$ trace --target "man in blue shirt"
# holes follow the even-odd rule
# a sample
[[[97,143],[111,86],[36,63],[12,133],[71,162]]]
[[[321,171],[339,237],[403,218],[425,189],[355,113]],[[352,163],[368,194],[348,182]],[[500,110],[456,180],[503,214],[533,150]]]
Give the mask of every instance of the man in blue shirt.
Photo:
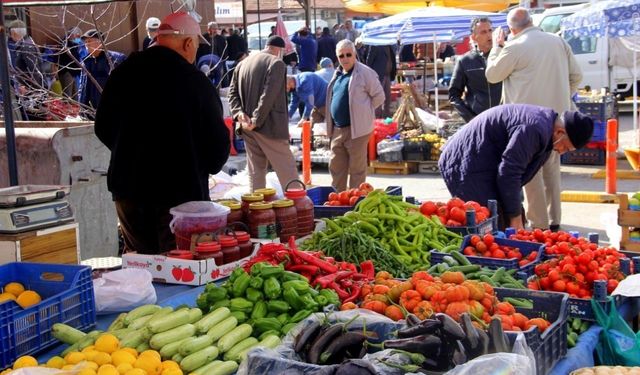
[[[326,97],[328,84],[324,79],[315,73],[308,72],[304,72],[294,76],[287,76],[287,91],[292,92],[288,113],[290,119],[297,109],[301,102],[304,104],[304,112],[298,124],[300,127],[303,122],[311,120],[312,124],[324,121]]]
[[[298,52],[299,58],[298,69],[303,72],[314,72],[316,69],[317,60],[316,59],[318,46],[316,40],[312,37],[309,34],[308,28],[304,27],[292,35],[291,41],[300,47]]]

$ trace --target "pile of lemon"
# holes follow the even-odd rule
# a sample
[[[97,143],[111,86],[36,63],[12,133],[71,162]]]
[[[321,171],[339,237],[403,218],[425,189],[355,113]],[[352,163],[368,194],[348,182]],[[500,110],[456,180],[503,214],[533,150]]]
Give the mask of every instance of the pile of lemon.
[[[25,290],[25,287],[21,283],[15,282],[10,282],[2,287],[2,291],[3,291],[0,295],[0,303],[10,300],[14,301],[24,309],[39,303],[41,302],[41,296],[37,292],[30,290]]]
[[[70,352],[63,357],[54,356],[41,366],[33,356],[22,356],[14,362],[13,368],[0,372],[0,375],[4,375],[13,370],[25,367],[40,366],[59,369],[78,371],[76,375],[184,375],[178,363],[170,360],[162,361],[159,353],[154,350],[148,350],[138,353],[134,348],[120,348],[119,340],[113,334],[105,333],[98,337],[94,344],[78,352]]]

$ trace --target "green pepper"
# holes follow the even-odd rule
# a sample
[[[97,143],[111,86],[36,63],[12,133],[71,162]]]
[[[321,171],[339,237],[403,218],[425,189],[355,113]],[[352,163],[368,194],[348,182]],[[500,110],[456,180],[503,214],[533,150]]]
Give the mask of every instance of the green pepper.
[[[240,267],[241,268],[236,268],[229,277],[229,281],[228,279],[229,284],[233,284],[233,283],[240,275],[245,274],[247,273]]]
[[[247,321],[247,316],[244,312],[240,311],[232,311],[229,315],[235,317],[238,323],[238,324],[245,323],[243,322]]]
[[[262,301],[258,301],[253,308],[251,315],[251,319],[255,320],[260,318],[264,318],[266,316],[267,310],[267,306],[266,302]]]
[[[318,309],[318,304],[314,299],[313,297],[307,294],[304,294],[299,296],[299,297],[303,304],[304,308],[305,309],[315,311]]]
[[[253,303],[244,298],[234,298],[230,300],[230,304],[229,309],[232,311],[241,311],[247,313],[251,313],[251,312],[253,308]]]
[[[324,289],[320,290],[319,294],[327,298],[329,303],[329,304],[333,304],[337,306],[341,306],[341,301],[335,290],[331,289]]]
[[[235,297],[239,297],[244,296],[246,289],[248,288],[251,277],[248,274],[244,273],[237,277],[233,283],[232,292],[233,296]]]
[[[197,297],[196,302],[197,307],[201,309],[204,313],[209,311],[209,306],[210,306],[207,300],[207,295],[206,293],[202,293]]]
[[[276,318],[261,318],[259,319],[255,319],[253,326],[258,332],[262,332],[271,330],[275,330],[280,331],[282,327],[282,323]]]
[[[284,271],[284,266],[280,264],[276,266],[267,265],[261,268],[260,272],[260,276],[265,279],[269,277],[279,277]]]
[[[300,294],[308,293],[311,288],[308,282],[307,281],[295,280],[290,280],[292,281],[287,281],[282,284],[283,288],[291,287],[293,288]]]
[[[290,310],[290,306],[286,301],[278,300],[272,300],[267,303],[267,308],[271,313],[271,311],[279,313],[284,313],[289,311]]]
[[[209,304],[213,304],[216,302],[227,298],[227,289],[220,287],[214,287],[216,288],[211,288],[206,292],[207,300]]]
[[[268,312],[265,317],[270,318],[276,318],[279,314],[276,312]]]
[[[277,299],[281,294],[281,289],[279,281],[274,277],[268,277],[270,278],[266,278],[264,282],[263,289],[265,296],[269,299]]]
[[[252,276],[250,281],[249,286],[255,289],[262,289],[264,279],[259,276]]]
[[[296,280],[303,281],[307,283],[308,283],[308,279],[303,276],[297,273],[289,271],[284,271],[281,275],[281,279],[283,282]]]
[[[269,263],[264,262],[260,262],[251,266],[250,272],[252,276],[257,276],[259,275],[262,268],[269,265]]]
[[[250,301],[254,303],[259,302],[257,301],[263,300],[263,293],[259,290],[250,287],[246,290],[245,294],[245,298]]]
[[[210,311],[213,311],[221,307],[230,307],[230,300],[228,299],[223,299],[225,300],[218,301],[211,306]]]
[[[318,295],[314,297],[314,299],[318,305],[323,306],[325,306],[329,304],[329,300],[324,296],[322,295]]]
[[[283,297],[286,302],[295,310],[300,310],[304,309],[305,303],[300,299],[300,295],[296,292],[296,290],[292,288],[286,288],[283,293]]]
[[[300,310],[289,319],[289,323],[297,323],[303,320],[313,313],[312,312],[311,310]]]
[[[285,313],[282,313],[276,317],[280,323],[284,325],[287,324],[287,323],[290,318],[289,314]]]

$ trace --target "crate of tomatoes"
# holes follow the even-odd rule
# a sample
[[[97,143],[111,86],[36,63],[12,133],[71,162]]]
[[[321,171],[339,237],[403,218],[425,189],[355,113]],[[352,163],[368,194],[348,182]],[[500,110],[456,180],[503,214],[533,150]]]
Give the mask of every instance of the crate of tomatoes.
[[[487,207],[481,205],[477,202],[471,201],[466,202],[459,198],[453,198],[446,202],[423,201],[420,205],[420,210],[422,214],[428,217],[436,215],[442,223],[451,231],[463,235],[492,233],[498,230],[497,221],[497,203],[494,199],[488,201]]]
[[[370,183],[361,183],[358,189],[349,189],[338,193],[332,186],[318,186],[310,188],[306,191],[308,195],[314,203],[314,218],[329,218],[342,215],[347,212],[353,210],[357,202],[364,198],[370,192],[375,189]],[[402,187],[398,186],[389,186],[384,191],[389,195],[402,196]]]

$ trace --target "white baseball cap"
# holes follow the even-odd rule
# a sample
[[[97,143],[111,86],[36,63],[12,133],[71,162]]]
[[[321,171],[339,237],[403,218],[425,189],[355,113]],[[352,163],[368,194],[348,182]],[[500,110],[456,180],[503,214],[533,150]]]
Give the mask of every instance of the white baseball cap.
[[[181,11],[170,14],[165,17],[160,24],[158,34],[163,35],[198,35],[203,42],[209,45],[211,45],[201,34],[199,25],[192,16],[185,12]]]
[[[155,17],[151,17],[147,19],[146,24],[146,28],[151,30],[155,30],[158,29],[161,23],[160,19]]]

